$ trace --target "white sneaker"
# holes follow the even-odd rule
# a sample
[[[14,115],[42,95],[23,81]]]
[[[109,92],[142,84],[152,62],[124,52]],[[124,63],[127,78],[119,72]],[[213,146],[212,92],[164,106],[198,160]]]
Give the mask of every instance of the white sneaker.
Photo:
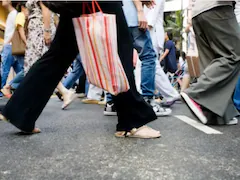
[[[229,121],[226,125],[237,125],[238,124],[238,120],[235,116],[233,119]]]
[[[172,114],[172,110],[168,108],[164,108],[162,107],[157,103],[156,103],[154,99],[150,99],[144,98],[146,102],[150,104],[152,106],[155,113],[157,117],[159,117],[168,116]]]
[[[107,116],[117,116],[116,108],[115,107],[114,103],[107,103],[104,110],[104,115]]]

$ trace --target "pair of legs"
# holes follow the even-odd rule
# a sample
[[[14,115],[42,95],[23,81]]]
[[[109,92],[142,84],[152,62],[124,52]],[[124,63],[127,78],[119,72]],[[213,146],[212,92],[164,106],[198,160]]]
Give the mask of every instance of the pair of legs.
[[[74,62],[73,69],[63,82],[63,85],[68,89],[72,88],[74,84],[77,80],[78,79],[84,74],[84,70],[82,64],[80,55],[79,54]],[[93,102],[97,102],[101,100],[101,97],[103,90],[95,86],[90,84],[89,87],[87,95],[87,97],[93,104]]]
[[[240,34],[239,27],[234,14],[233,8],[230,6],[220,6],[203,13],[193,18],[193,25],[196,37],[201,66],[204,70],[202,74],[198,79],[197,83],[194,83],[190,88],[186,90],[186,94],[210,113],[213,118],[212,119],[208,119],[203,123],[227,124],[235,117],[239,115],[233,103],[232,96],[239,76],[240,64]]]
[[[164,72],[160,65],[160,63],[156,58],[156,64],[155,81],[155,85],[156,91],[157,89],[164,98],[165,98],[166,102],[170,102],[176,100],[180,98],[180,96],[176,89],[172,86],[170,82],[168,77],[167,76]],[[141,69],[141,62],[139,61],[137,62],[136,71],[136,76],[140,76],[139,75],[141,72],[142,71],[138,69]],[[137,84],[139,83],[138,81]]]
[[[36,121],[49,99],[58,83],[78,53],[77,44],[72,19],[73,17],[77,17],[81,16],[82,2],[73,2],[69,3],[63,2],[59,3],[64,5],[59,7],[57,1],[52,4],[54,10],[61,13],[60,20],[55,38],[48,52],[34,64],[16,91],[3,110],[2,114],[11,123],[23,131],[30,132],[34,129]],[[115,105],[117,110],[118,120],[117,131],[129,132],[133,130],[136,132],[134,128],[139,128],[157,118],[151,106],[147,104],[136,90],[135,82],[133,72],[133,53],[132,55],[133,49],[130,36],[120,2],[99,2],[100,5],[104,13],[116,14],[118,45],[118,50],[120,58],[128,79],[131,88],[128,92],[120,94],[114,98]],[[51,2],[44,2],[51,10]],[[154,137],[159,136],[159,132],[153,131]]]
[[[72,88],[75,82],[84,74],[84,70],[82,64],[80,55],[78,54],[75,61],[74,60],[73,69],[65,79],[63,82],[63,85],[68,89]]]
[[[2,76],[1,88],[3,88],[6,84],[7,80],[11,67],[13,67],[14,71],[18,74],[19,72],[23,70],[24,62],[24,56],[13,56],[12,53],[12,46],[10,45],[4,45],[1,56],[2,58],[2,65],[1,78]]]

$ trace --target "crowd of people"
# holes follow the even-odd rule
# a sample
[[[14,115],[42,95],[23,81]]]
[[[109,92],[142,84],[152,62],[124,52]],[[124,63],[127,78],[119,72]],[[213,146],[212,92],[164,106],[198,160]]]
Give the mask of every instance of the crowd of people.
[[[202,124],[229,125],[238,124],[238,119],[240,107],[240,78],[238,81],[240,65],[240,51],[238,47],[240,43],[240,32],[239,21],[240,3],[233,1],[204,1],[196,0],[190,3],[193,9],[192,16],[188,21],[188,25],[185,30],[188,35],[188,49],[187,53],[179,51],[171,31],[164,33],[164,8],[165,0],[148,1],[134,0],[125,0],[117,2],[98,1],[103,13],[116,14],[118,53],[129,82],[130,90],[114,96],[100,88],[88,83],[77,44],[72,18],[79,17],[83,14],[83,2],[57,2],[34,0],[29,0],[25,2],[12,2],[8,0],[3,0],[2,4],[9,12],[6,23],[3,49],[1,55],[2,60],[1,73],[2,94],[10,99],[1,111],[0,119],[9,122],[24,132],[32,134],[42,132],[34,125],[52,94],[55,93],[63,101],[62,110],[66,109],[76,98],[85,98],[82,103],[105,105],[104,116],[118,116],[116,137],[157,138],[161,136],[160,132],[145,125],[159,117],[172,115],[171,107],[182,98]],[[189,72],[190,60],[193,56],[198,61],[200,70],[199,76],[193,77]],[[15,70],[16,75],[9,83],[7,80],[11,67]],[[25,45],[24,50],[20,52],[15,48],[17,43],[20,48],[20,42]],[[86,13],[92,13],[85,9]],[[17,42],[15,36],[19,37]]]

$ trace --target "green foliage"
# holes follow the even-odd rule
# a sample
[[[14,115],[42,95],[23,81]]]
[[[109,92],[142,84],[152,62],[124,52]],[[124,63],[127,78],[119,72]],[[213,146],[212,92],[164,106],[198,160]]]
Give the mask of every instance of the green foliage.
[[[183,37],[182,38],[183,30],[183,21],[184,19],[183,12],[184,11],[181,10],[177,11],[168,15],[165,19],[166,21],[164,25],[165,27],[165,31],[170,31],[172,32],[174,37],[178,39],[179,39],[180,43],[180,49],[182,49],[182,45]]]
[[[165,30],[165,31],[169,31],[169,30],[173,32],[174,37],[179,37],[179,39],[182,34],[183,24],[183,19],[184,19],[183,15],[183,11],[179,10],[181,11],[175,11],[177,12],[173,13],[166,17]]]

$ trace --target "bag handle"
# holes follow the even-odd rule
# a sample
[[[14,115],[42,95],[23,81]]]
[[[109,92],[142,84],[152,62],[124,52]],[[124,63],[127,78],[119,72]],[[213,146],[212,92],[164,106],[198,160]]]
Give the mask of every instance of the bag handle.
[[[88,9],[91,14],[93,12],[88,3],[87,2],[83,2],[82,9],[82,14],[86,14],[86,5]]]
[[[96,13],[95,5],[96,5],[99,11],[102,12],[103,12],[100,6],[96,0],[93,0],[92,3],[93,13]]]
[[[100,6],[96,0],[92,0],[92,9],[90,8],[89,3],[85,2],[83,2],[82,11],[83,14],[86,14],[86,6],[91,14],[93,13],[97,13],[96,12],[95,4],[97,7],[97,11],[98,9],[101,13],[102,11],[102,10]]]

